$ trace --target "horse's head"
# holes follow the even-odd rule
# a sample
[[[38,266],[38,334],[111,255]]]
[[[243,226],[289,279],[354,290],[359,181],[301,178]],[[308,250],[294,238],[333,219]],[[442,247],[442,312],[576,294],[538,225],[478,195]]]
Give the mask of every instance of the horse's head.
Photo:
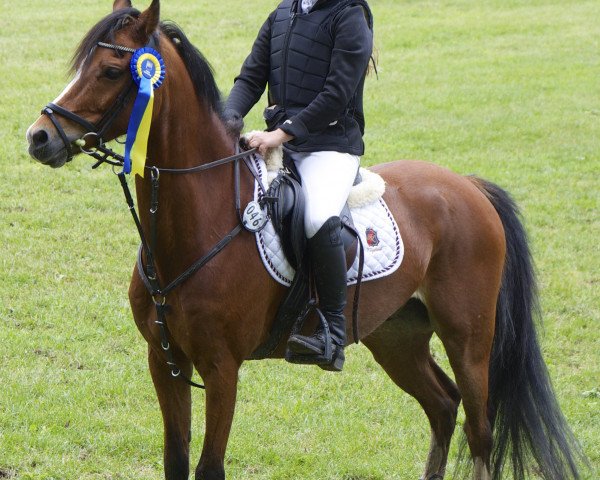
[[[160,1],[154,0],[147,10],[140,12],[132,7],[130,0],[115,0],[112,12],[94,26],[82,41],[73,59],[74,78],[54,101],[46,107],[39,118],[28,130],[26,136],[29,143],[29,153],[35,159],[54,168],[60,167],[84,149],[92,147],[103,141],[108,141],[126,133],[128,119],[131,111],[135,91],[130,65],[132,51],[152,42],[159,24]]]

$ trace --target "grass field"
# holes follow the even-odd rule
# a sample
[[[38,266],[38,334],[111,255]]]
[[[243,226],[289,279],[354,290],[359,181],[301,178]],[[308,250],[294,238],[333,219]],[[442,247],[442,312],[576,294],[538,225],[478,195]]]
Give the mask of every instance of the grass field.
[[[487,0],[423,1],[373,0],[380,76],[367,81],[367,165],[404,157],[428,160],[464,173],[475,173],[507,188],[521,205],[538,270],[544,319],[541,342],[559,401],[595,472],[600,471],[600,247],[599,189],[600,155],[600,11],[597,0]],[[110,9],[111,1],[56,1],[2,2],[0,21],[0,183],[2,192],[0,202],[0,478],[33,479],[160,479],[162,474],[162,423],[145,361],[145,343],[133,325],[126,294],[138,242],[116,181],[109,169],[91,171],[89,159],[80,158],[56,172],[33,162],[27,155],[24,134],[43,105],[55,98],[67,82],[67,62],[83,34]],[[339,376],[273,361],[247,363],[242,367],[237,410],[226,460],[228,479],[378,480],[419,478],[427,452],[429,433],[426,418],[414,400],[393,386],[363,346],[349,348],[346,371]],[[214,1],[163,1],[163,17],[177,21],[213,64],[221,90],[227,93],[260,24],[277,1]],[[193,461],[197,462],[202,442],[204,396],[194,392]],[[261,127],[258,107],[246,121],[251,128]],[[435,357],[448,369],[440,343],[434,340]],[[452,448],[449,477],[456,454],[456,440]],[[584,478],[598,478],[592,470]]]

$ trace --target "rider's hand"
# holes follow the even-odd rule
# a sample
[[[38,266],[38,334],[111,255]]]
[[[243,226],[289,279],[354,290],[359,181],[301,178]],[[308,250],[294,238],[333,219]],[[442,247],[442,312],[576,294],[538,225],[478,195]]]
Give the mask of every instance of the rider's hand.
[[[266,150],[270,148],[276,148],[284,143],[293,139],[294,137],[286,133],[281,129],[277,129],[271,132],[259,132],[253,133],[251,137],[248,139],[248,143],[251,148],[258,148],[260,154],[264,156],[266,154]]]

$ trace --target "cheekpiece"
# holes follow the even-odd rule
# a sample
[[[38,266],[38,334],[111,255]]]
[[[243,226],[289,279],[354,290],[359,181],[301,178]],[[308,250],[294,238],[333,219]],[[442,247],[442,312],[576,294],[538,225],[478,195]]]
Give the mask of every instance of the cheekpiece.
[[[130,64],[130,68],[134,81],[139,85],[141,81],[142,77],[151,80],[153,89],[157,89],[162,83],[165,77],[166,70],[164,62],[160,54],[155,50],[149,47],[144,47],[134,51]]]

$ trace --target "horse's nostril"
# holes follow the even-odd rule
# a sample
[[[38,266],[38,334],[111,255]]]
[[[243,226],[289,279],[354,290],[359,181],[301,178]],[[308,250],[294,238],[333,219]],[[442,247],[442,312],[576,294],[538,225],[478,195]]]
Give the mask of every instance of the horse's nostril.
[[[43,146],[44,145],[48,142],[49,138],[48,134],[45,130],[41,129],[39,130],[33,134],[32,138],[33,144],[37,147]]]

